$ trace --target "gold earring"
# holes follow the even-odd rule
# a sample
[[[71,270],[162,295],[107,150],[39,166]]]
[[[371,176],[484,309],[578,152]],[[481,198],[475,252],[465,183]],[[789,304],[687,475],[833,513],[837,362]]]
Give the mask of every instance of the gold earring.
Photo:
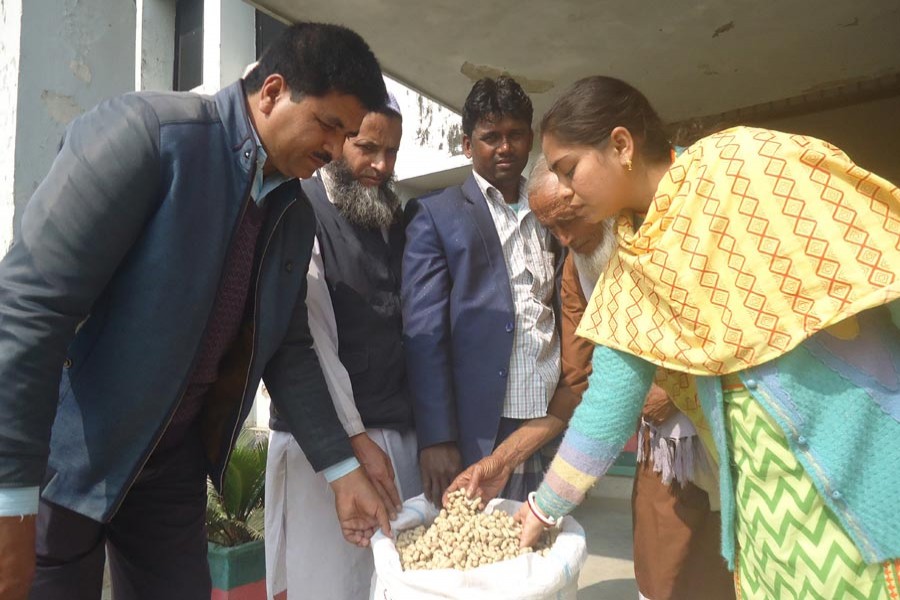
[[[625,163],[625,164],[627,171],[631,172],[633,168],[633,164],[631,159],[627,159]]]

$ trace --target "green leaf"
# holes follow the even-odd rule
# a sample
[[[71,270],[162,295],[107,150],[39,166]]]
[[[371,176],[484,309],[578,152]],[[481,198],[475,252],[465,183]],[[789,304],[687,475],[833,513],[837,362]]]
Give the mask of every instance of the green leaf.
[[[250,430],[244,430],[239,437],[226,468],[225,477],[221,494],[216,490],[211,481],[208,481],[207,522],[208,540],[223,546],[232,546],[263,538],[265,483],[265,472],[268,442],[266,437]]]

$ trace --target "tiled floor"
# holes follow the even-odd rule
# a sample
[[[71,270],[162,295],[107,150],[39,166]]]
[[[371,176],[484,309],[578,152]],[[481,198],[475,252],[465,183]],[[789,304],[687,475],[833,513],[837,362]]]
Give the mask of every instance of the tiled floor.
[[[578,600],[635,600],[638,596],[634,578],[632,555],[631,510],[629,499],[601,497],[596,496],[590,496],[573,514],[586,531],[588,558],[579,578]]]

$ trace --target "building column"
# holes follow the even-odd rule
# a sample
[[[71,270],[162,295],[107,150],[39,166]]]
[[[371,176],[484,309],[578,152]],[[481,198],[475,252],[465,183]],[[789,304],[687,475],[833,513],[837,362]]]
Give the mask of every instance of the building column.
[[[10,228],[17,232],[26,203],[45,176],[57,152],[63,132],[71,120],[105,99],[132,90],[134,85],[135,3],[117,0],[5,0],[0,5],[2,12],[2,45],[0,49],[3,89],[0,101],[0,138],[5,144],[5,155],[0,164],[0,243],[5,254]]]
[[[203,77],[202,92],[207,93],[214,93],[242,76],[245,67],[255,60],[255,9],[242,0],[205,0],[203,22]]]
[[[4,255],[12,242],[15,207],[14,197],[16,128],[20,48],[20,37],[22,21],[22,0],[1,0],[0,5],[0,145],[7,150],[0,155],[0,258]]]
[[[135,38],[137,47],[135,53],[135,73],[134,90],[169,91],[173,90],[174,68],[174,51],[176,0],[136,0]]]

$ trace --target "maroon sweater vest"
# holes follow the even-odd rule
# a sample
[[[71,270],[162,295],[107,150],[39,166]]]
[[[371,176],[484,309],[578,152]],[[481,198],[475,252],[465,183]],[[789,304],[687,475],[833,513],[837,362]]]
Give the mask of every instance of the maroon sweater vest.
[[[157,448],[163,450],[178,445],[197,418],[202,409],[206,392],[218,377],[219,362],[236,338],[247,308],[247,301],[250,295],[256,246],[262,227],[266,211],[251,200],[247,203],[247,207],[235,233],[233,242],[228,253],[222,279],[200,348],[196,363],[185,392]]]

